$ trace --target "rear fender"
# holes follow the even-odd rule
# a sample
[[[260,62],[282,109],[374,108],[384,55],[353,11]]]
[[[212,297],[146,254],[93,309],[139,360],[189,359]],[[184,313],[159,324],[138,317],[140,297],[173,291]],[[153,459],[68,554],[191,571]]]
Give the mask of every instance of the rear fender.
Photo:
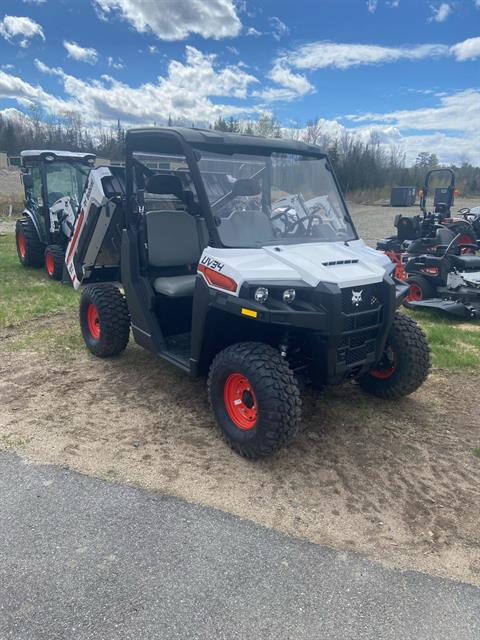
[[[23,215],[31,220],[35,228],[40,241],[47,245],[47,240],[42,232],[41,227],[39,223],[38,216],[33,212],[28,209],[24,209]]]

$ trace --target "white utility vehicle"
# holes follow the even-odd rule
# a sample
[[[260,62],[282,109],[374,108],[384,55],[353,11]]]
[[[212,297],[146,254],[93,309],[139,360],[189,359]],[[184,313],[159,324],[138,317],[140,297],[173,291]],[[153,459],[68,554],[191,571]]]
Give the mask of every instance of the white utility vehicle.
[[[81,329],[88,348],[97,356],[116,355],[126,347],[131,329],[137,343],[194,376],[208,375],[208,391],[213,413],[227,441],[240,454],[253,459],[270,454],[291,440],[297,432],[301,413],[300,389],[306,384],[332,384],[355,378],[366,391],[393,401],[418,389],[427,376],[431,364],[426,336],[411,318],[396,312],[409,288],[392,277],[393,262],[359,240],[327,156],[314,146],[292,141],[180,128],[133,129],[127,133],[125,179],[104,166],[91,171],[65,261],[75,287],[84,286],[80,306]]]

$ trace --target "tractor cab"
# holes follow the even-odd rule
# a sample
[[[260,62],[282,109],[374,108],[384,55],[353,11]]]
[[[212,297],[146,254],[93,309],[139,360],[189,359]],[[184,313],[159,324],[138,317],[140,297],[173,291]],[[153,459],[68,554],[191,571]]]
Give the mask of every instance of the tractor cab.
[[[79,205],[89,172],[95,162],[95,155],[91,154],[62,151],[44,151],[26,150],[21,153],[21,175],[25,193],[25,207],[22,219],[17,226],[17,248],[20,261],[25,266],[40,266],[44,263],[49,276],[60,280],[63,269],[63,260],[66,246],[72,234]]]

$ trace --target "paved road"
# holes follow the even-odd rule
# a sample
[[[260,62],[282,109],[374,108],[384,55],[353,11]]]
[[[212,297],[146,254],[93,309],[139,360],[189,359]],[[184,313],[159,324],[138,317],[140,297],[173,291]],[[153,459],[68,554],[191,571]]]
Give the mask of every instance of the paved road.
[[[28,465],[15,456],[0,453],[0,640],[88,640],[162,640],[185,639],[311,640],[478,639],[480,635],[480,589],[416,573],[391,571],[353,554],[339,552],[297,540],[218,511],[125,486],[111,484],[56,467]]]

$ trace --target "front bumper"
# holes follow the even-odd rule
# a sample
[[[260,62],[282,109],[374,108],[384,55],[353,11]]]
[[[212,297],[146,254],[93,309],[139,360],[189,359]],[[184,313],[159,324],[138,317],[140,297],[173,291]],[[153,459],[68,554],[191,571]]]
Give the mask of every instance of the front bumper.
[[[383,281],[372,285],[342,289],[333,284],[322,283],[314,289],[307,287],[292,306],[273,299],[264,304],[255,303],[251,291],[259,285],[243,285],[240,298],[223,294],[215,295],[214,306],[229,313],[242,316],[251,322],[258,322],[276,329],[284,329],[284,334],[288,336],[288,342],[296,346],[297,362],[307,363],[312,377],[324,384],[335,384],[348,377],[358,377],[372,368],[382,357],[386,341],[395,313],[408,291],[408,285],[385,275]],[[255,317],[245,314],[245,309],[256,313]],[[361,300],[357,299],[361,290]],[[302,291],[297,285],[297,292]],[[299,350],[303,357],[298,356]]]

